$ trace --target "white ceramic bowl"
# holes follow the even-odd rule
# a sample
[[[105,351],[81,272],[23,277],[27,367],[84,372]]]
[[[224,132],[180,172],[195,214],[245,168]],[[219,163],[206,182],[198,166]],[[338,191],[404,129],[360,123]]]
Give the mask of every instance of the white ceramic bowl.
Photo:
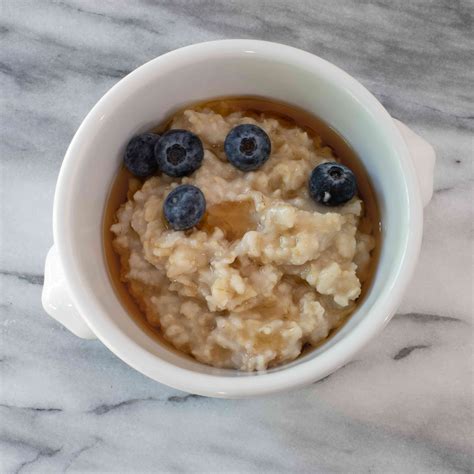
[[[434,152],[430,146],[401,124],[397,125],[378,101],[357,81],[335,66],[312,54],[280,44],[249,40],[224,40],[189,46],[161,56],[140,67],[116,84],[95,106],[84,120],[68,148],[58,179],[54,204],[54,245],[47,257],[42,304],[48,313],[80,337],[98,338],[113,352],[132,367],[153,379],[184,391],[215,397],[246,397],[280,391],[304,385],[324,377],[345,364],[372,338],[377,335],[394,313],[414,271],[422,238],[423,206],[431,198]],[[208,98],[240,95],[254,95],[272,98],[301,107],[320,117],[338,131],[352,146],[363,161],[377,192],[383,221],[383,240],[380,260],[372,287],[364,301],[339,332],[319,348],[289,364],[258,374],[212,368],[180,356],[146,335],[126,312],[115,295],[106,270],[102,244],[101,225],[107,193],[120,164],[125,146],[133,135],[145,131],[185,105]]]

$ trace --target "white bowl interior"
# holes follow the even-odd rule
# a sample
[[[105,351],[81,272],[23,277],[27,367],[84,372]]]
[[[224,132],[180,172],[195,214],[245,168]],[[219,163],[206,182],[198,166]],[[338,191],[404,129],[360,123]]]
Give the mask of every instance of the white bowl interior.
[[[54,227],[61,226],[63,250],[74,255],[76,278],[80,278],[81,293],[94,301],[95,308],[100,308],[100,318],[108,318],[129,342],[146,350],[149,354],[176,366],[198,372],[233,377],[247,375],[234,371],[215,369],[183,357],[152,339],[142,331],[120,305],[111,285],[104,264],[101,229],[105,201],[113,178],[119,168],[125,146],[132,136],[155,125],[184,105],[208,98],[241,95],[258,95],[294,104],[322,118],[348,141],[362,160],[376,191],[383,218],[383,245],[376,277],[371,289],[364,301],[340,331],[320,347],[288,365],[272,370],[277,371],[312,360],[338,343],[366,318],[371,317],[371,311],[383,293],[387,294],[395,281],[406,245],[408,224],[408,193],[398,151],[393,147],[392,129],[388,123],[390,117],[360,85],[322,60],[307,60],[313,56],[280,57],[276,52],[272,58],[255,51],[240,51],[221,53],[217,51],[199,54],[185,62],[177,58],[159,58],[134,72],[109,92],[92,111],[71,145],[66,172],[75,179],[67,180],[67,188],[57,192],[56,199],[67,199],[62,205],[61,222]],[[97,314],[83,314],[93,328]]]

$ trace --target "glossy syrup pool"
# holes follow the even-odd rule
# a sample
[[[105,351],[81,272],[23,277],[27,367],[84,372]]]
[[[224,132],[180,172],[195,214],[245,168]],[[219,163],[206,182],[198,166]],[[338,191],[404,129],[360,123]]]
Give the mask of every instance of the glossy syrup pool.
[[[263,113],[265,116],[278,119],[282,125],[291,127],[296,125],[305,130],[311,136],[320,136],[324,145],[331,147],[338,159],[353,171],[357,179],[358,193],[364,203],[364,214],[360,222],[359,229],[365,233],[372,234],[375,238],[376,243],[371,255],[370,274],[363,284],[361,294],[356,305],[360,305],[372,283],[377,265],[382,242],[380,213],[375,194],[369,177],[359,157],[341,135],[319,118],[298,107],[268,99],[257,97],[232,97],[212,100],[190,105],[185,109],[201,110],[206,108],[225,116],[237,111],[242,111],[248,116],[257,116]],[[144,314],[130,294],[125,283],[121,279],[121,265],[120,258],[112,246],[113,235],[109,228],[116,222],[116,212],[121,205],[127,201],[129,181],[133,176],[122,165],[113,181],[105,207],[102,227],[105,260],[113,287],[124,308],[144,332],[177,353],[194,361],[192,357],[176,349],[164,339],[159,330],[148,323]],[[250,226],[249,222],[241,218],[246,209],[227,209],[224,202],[206,214],[203,225],[215,226],[219,220],[219,227],[231,238],[239,238]],[[171,121],[171,116],[151,130],[159,133],[166,131]],[[303,350],[302,355],[315,348],[307,347]],[[330,333],[329,338],[340,328],[336,328]]]

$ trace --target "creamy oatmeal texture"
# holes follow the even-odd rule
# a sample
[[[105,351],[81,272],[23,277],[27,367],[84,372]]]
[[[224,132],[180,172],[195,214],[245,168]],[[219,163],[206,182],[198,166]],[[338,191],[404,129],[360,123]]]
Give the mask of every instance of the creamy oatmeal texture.
[[[164,337],[180,350],[193,355],[197,360],[213,366],[239,369],[246,371],[261,370],[296,359],[305,345],[315,346],[327,337],[331,329],[338,327],[353,309],[361,291],[361,283],[367,278],[374,238],[357,230],[363,211],[363,202],[356,197],[341,207],[329,208],[315,204],[308,195],[307,182],[313,168],[322,162],[335,160],[332,150],[300,128],[286,125],[263,114],[247,116],[239,111],[224,117],[210,110],[199,111],[186,110],[174,117],[170,127],[190,130],[201,138],[205,151],[202,167],[189,177],[176,179],[163,175],[150,178],[143,184],[136,180],[130,180],[128,200],[117,212],[117,223],[112,226],[114,248],[121,257],[122,277],[150,324],[160,328]],[[222,148],[227,134],[235,125],[252,122],[264,129],[272,141],[272,154],[264,166],[255,172],[244,173],[228,164]],[[163,201],[171,189],[182,183],[194,184],[201,189],[207,201],[207,214],[199,227],[186,232],[169,230],[162,215]]]

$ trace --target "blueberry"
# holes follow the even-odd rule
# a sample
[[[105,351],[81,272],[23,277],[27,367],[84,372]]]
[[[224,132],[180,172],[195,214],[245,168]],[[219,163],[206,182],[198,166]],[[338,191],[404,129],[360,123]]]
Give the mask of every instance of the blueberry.
[[[309,181],[309,195],[317,202],[327,206],[336,206],[347,202],[356,194],[357,186],[355,177],[352,171],[344,165],[334,162],[329,162],[318,165],[312,172]]]
[[[201,190],[193,185],[184,184],[177,187],[171,191],[165,199],[163,207],[164,215],[171,228],[175,230],[187,230],[198,224],[201,220],[206,210],[206,200]]]
[[[133,137],[127,145],[124,157],[124,163],[127,169],[134,175],[138,177],[147,177],[155,173],[158,169],[158,165],[155,158],[154,153],[155,146],[160,137],[156,134],[152,133],[143,133],[143,134]]]
[[[230,131],[225,140],[224,147],[225,153],[229,162],[234,166],[242,171],[250,171],[258,169],[266,162],[270,155],[271,151],[271,142],[266,132],[259,127],[251,124],[243,124],[235,127]]]
[[[169,176],[174,177],[180,177],[187,176],[191,174],[200,167],[204,156],[204,151],[202,143],[198,136],[187,130],[173,129],[163,134],[161,138],[156,145],[155,150],[155,156],[160,170]]]

